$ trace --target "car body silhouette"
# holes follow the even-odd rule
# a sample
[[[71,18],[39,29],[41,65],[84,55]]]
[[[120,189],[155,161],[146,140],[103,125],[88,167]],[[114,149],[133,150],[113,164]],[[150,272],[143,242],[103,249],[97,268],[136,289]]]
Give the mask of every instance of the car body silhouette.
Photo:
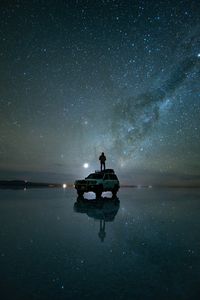
[[[96,198],[102,197],[101,196],[102,192],[104,192],[108,191],[112,192],[113,198],[117,193],[120,187],[119,181],[113,169],[106,169],[103,171],[95,171],[95,173],[92,173],[88,175],[85,179],[81,180],[76,180],[74,184],[75,188],[76,189],[79,196],[83,196],[83,194],[89,192],[93,192],[96,194]]]

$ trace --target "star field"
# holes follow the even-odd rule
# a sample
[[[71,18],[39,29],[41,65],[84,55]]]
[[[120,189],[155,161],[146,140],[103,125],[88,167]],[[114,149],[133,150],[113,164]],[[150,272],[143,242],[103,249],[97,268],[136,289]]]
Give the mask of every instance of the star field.
[[[22,1],[1,4],[0,19],[0,161],[1,178],[23,177],[26,173],[27,179],[54,180],[69,180],[86,175],[90,171],[98,168],[98,156],[103,150],[106,154],[108,167],[114,168],[123,182],[159,183],[166,180],[170,182],[200,182],[200,87],[199,83],[200,67],[200,3],[196,1],[102,1],[80,1],[33,1],[29,3]],[[88,163],[90,168],[84,169],[83,164]]]

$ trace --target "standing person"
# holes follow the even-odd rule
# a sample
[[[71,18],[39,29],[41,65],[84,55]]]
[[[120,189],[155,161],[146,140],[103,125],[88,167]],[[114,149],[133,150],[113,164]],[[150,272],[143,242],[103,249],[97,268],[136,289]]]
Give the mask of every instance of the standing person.
[[[99,158],[100,162],[100,166],[102,172],[103,168],[105,171],[105,167],[106,155],[105,157],[104,153],[103,151]]]

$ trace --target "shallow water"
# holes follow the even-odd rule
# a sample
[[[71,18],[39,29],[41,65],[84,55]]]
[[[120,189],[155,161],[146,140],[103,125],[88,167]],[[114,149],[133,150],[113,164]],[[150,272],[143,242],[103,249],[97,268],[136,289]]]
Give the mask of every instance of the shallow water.
[[[200,291],[199,285],[200,275],[200,190],[184,189],[135,189],[123,188],[118,195],[119,199],[112,200],[104,198],[103,202],[92,200],[81,200],[77,202],[76,192],[72,189],[56,189],[0,190],[0,287],[1,299],[94,299],[198,299]],[[95,198],[90,193],[87,198]],[[110,197],[109,193],[103,197]]]

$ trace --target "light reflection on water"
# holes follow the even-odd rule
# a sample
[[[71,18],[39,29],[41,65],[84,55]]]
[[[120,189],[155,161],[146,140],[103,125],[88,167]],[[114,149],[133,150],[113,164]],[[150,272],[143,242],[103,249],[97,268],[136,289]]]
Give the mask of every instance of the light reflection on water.
[[[199,217],[200,207],[200,190],[182,189],[121,189],[118,195],[119,199],[108,199],[109,195],[105,194],[103,202],[90,199],[94,196],[89,195],[89,200],[77,198],[75,191],[71,189],[35,189],[33,190],[0,190],[0,282],[2,299],[117,299],[197,299],[199,294],[200,246],[200,221]]]

